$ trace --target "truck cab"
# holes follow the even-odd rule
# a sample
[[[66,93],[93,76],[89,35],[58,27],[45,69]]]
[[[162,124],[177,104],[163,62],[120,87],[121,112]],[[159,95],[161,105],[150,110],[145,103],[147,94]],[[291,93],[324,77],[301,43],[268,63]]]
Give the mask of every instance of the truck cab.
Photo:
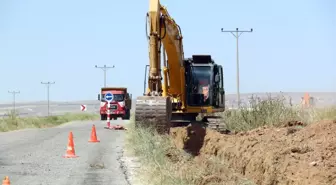
[[[119,118],[119,117],[123,119],[124,120],[129,120],[130,118],[131,103],[132,99],[132,95],[127,92],[127,88],[121,87],[102,87],[101,90],[100,94],[98,94],[98,99],[100,102],[100,110],[101,120],[107,120],[108,114],[108,103],[105,99],[105,95],[109,92],[113,94],[113,99],[110,104],[110,120],[115,120]]]

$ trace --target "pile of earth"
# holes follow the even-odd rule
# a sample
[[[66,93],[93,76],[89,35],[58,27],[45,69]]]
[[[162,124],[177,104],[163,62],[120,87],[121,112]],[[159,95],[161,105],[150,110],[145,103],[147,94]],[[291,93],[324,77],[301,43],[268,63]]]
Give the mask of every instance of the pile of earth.
[[[195,155],[195,160],[206,160],[214,156],[229,167],[228,168],[257,184],[264,185],[290,184],[293,185],[331,185],[336,184],[336,121],[325,121],[305,126],[298,122],[287,124],[280,128],[268,127],[260,128],[246,132],[238,133],[230,135],[224,135],[212,130],[195,125],[186,127],[177,127],[171,129],[171,134],[175,144],[178,148],[186,150]]]

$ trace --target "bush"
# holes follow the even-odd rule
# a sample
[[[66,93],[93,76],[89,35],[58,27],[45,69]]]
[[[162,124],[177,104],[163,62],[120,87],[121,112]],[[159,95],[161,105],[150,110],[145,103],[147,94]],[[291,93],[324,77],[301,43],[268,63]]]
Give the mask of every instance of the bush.
[[[40,128],[56,126],[67,122],[79,120],[94,120],[99,118],[99,114],[77,113],[78,114],[71,113],[67,113],[63,115],[44,117],[19,117],[16,112],[12,111],[10,111],[7,117],[0,118],[0,130],[1,132],[14,130],[26,128]]]

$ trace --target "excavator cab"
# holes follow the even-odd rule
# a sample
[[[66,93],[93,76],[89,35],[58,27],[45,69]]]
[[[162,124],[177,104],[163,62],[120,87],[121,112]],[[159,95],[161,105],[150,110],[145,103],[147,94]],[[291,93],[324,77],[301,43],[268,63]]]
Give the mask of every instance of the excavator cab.
[[[223,71],[222,66],[217,64],[212,60],[210,55],[194,55],[190,58],[184,60],[185,73],[186,85],[186,94],[187,106],[194,107],[203,107],[224,108],[225,104],[225,94],[223,86]]]

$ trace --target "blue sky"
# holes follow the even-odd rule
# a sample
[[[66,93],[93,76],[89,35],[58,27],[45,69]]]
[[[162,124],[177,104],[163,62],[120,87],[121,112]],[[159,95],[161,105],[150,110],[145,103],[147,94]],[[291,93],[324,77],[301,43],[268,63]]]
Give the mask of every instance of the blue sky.
[[[103,83],[103,70],[93,68],[97,65],[113,65],[117,67],[108,71],[108,86],[127,86],[135,96],[142,94],[143,86],[144,67],[148,62],[148,46],[145,34],[145,15],[148,10],[148,1],[131,1],[47,0],[0,0],[0,101],[11,100],[12,96],[7,90],[21,90],[16,100],[44,100],[46,96],[46,87],[40,84],[41,81],[53,81],[57,83],[51,86],[51,100],[72,100],[95,99]],[[220,28],[231,29],[254,29],[254,33],[245,33],[240,38],[240,58],[241,92],[308,91],[336,91],[336,0],[284,0],[280,1],[250,0],[235,1],[219,0],[205,1],[197,0],[169,1],[165,0],[160,2],[167,7],[171,15],[181,27],[184,37],[184,48],[186,57],[196,54],[211,54],[216,61],[224,67],[226,93],[236,93],[235,37],[228,33],[221,33]]]

